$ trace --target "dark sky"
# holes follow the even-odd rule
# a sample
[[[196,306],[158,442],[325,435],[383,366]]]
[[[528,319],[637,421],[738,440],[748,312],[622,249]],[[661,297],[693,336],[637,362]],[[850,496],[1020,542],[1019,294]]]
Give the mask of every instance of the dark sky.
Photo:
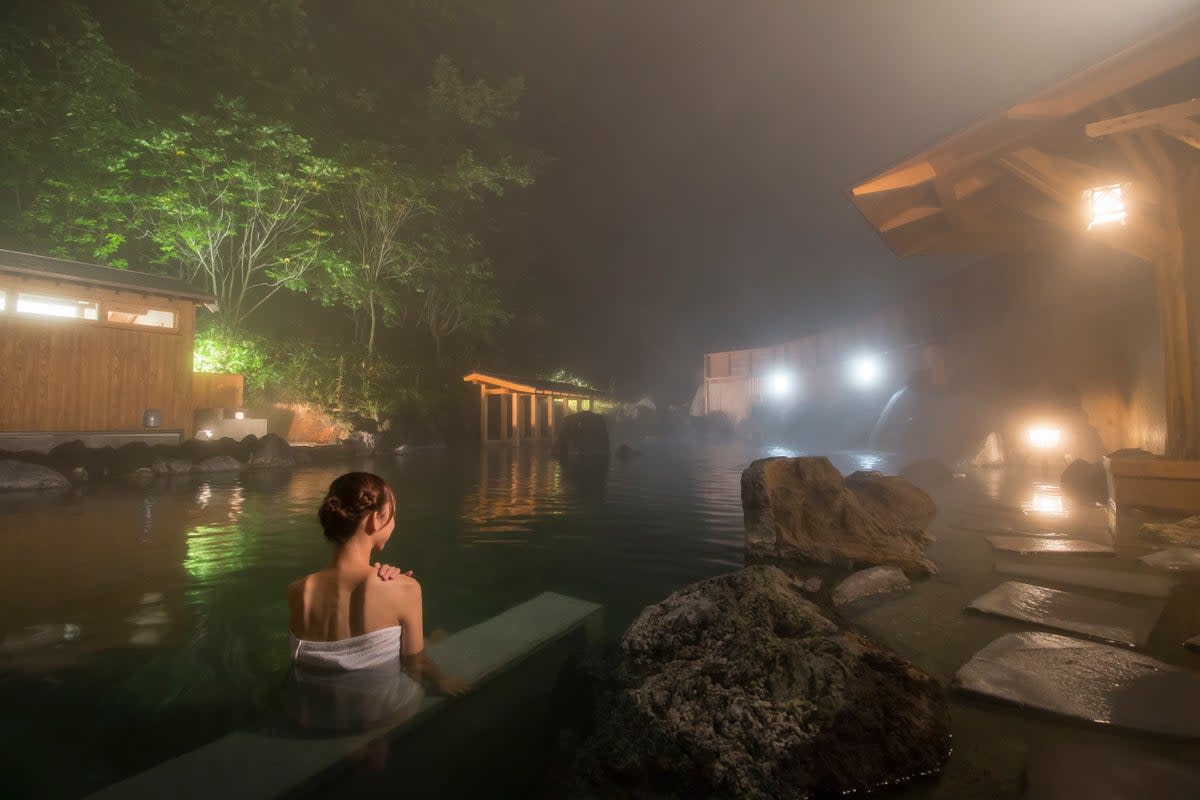
[[[625,394],[652,391],[665,400],[679,401],[697,385],[704,351],[772,344],[875,306],[920,280],[930,267],[894,258],[846,199],[850,185],[968,124],[1115,52],[1198,5],[1194,0],[832,0],[827,1],[705,0],[547,0],[529,4],[512,57],[528,80],[525,125],[529,138],[556,158],[535,187],[525,247],[534,254],[523,309],[540,311],[550,331],[540,333],[543,354]],[[535,335],[536,328],[517,324],[512,335]]]

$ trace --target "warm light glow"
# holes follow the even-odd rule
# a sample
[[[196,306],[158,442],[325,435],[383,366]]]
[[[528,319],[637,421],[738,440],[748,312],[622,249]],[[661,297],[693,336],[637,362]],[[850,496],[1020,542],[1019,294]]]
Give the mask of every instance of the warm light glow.
[[[1062,437],[1061,429],[1047,426],[1035,426],[1028,429],[1028,437],[1032,446],[1039,449],[1050,449],[1058,447],[1061,443]]]
[[[1066,510],[1061,487],[1049,484],[1035,484],[1030,500],[1022,504],[1025,511],[1032,514],[1039,514],[1051,516],[1066,516]]]
[[[98,304],[94,302],[65,298],[19,293],[17,297],[16,306],[16,312],[34,315],[93,320],[98,320]]]
[[[242,411],[235,411],[234,416],[235,420],[245,420],[245,413]]]
[[[202,429],[197,432],[197,438],[201,438],[210,440],[214,437],[214,432],[209,429]]]
[[[1115,224],[1126,225],[1128,212],[1125,202],[1126,198],[1125,187],[1120,184],[1096,187],[1084,191],[1084,200],[1088,215],[1088,229],[1103,225]]]
[[[883,376],[883,365],[881,360],[878,356],[871,354],[861,354],[850,360],[848,368],[851,381],[860,388],[869,388],[878,384]]]
[[[784,368],[777,368],[768,374],[766,381],[766,389],[769,396],[775,400],[784,400],[789,398],[794,394],[796,387],[796,381],[794,373]]]

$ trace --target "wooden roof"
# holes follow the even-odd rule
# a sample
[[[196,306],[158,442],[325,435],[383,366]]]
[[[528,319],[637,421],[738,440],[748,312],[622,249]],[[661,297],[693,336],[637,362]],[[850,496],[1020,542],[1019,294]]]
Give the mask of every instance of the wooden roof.
[[[604,392],[592,391],[571,384],[535,379],[529,379],[506,375],[474,372],[463,377],[464,382],[517,393],[573,398],[592,398],[604,396]]]
[[[174,298],[190,299],[205,305],[215,305],[216,299],[213,295],[196,290],[184,281],[169,277],[44,256],[0,249],[0,273],[24,275],[73,283],[142,293]]]
[[[850,199],[897,255],[975,255],[1027,250],[1077,236],[1086,228],[1082,205],[1083,191],[1097,185],[1131,183],[1132,204],[1142,209],[1121,232],[1102,234],[1109,245],[1140,257],[1151,258],[1162,237],[1155,218],[1165,187],[1180,175],[1180,165],[1195,159],[1200,142],[1200,124],[1188,118],[1200,114],[1200,105],[1190,100],[1200,83],[1200,14],[1192,13],[1171,27],[1030,98],[941,141],[852,187]],[[1145,109],[1170,107],[1160,124],[1146,118]],[[1128,113],[1125,126],[1116,119]]]

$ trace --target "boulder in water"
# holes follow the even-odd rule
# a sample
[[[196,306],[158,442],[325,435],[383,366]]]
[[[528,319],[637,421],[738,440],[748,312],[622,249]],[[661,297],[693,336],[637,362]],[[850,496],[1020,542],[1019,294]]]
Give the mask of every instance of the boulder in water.
[[[825,457],[781,457],[756,460],[743,472],[741,489],[745,524],[745,547],[748,555],[761,558],[808,561],[818,564],[893,565],[914,576],[936,573],[935,565],[924,555],[925,548],[934,538],[923,529],[936,513],[936,507],[926,493],[902,479],[871,473],[856,473],[845,480]]]
[[[69,480],[59,472],[38,464],[14,460],[0,460],[0,491],[33,491],[69,488],[70,484]]]
[[[840,627],[801,594],[800,586],[777,567],[753,566],[685,587],[644,611],[626,632],[595,700],[596,725],[575,756],[570,774],[569,795],[597,797],[789,797],[832,796],[864,790],[941,770],[949,754],[950,720],[942,689],[934,679],[872,641]]]
[[[610,452],[609,438],[606,423],[602,416],[590,411],[582,411],[565,416],[559,424],[555,444],[555,452],[561,458],[568,458],[573,456],[606,455]]]
[[[1071,494],[1081,498],[1102,502],[1108,500],[1108,491],[1107,478],[1103,465],[1094,463],[1081,459],[1076,459],[1070,463],[1061,475],[1060,482],[1064,490]]]
[[[255,442],[250,459],[250,466],[256,468],[291,467],[296,464],[289,443],[276,434],[268,433]]]
[[[239,471],[246,468],[246,464],[243,463],[230,456],[223,455],[219,456],[214,456],[203,460],[193,465],[192,471],[202,473],[224,472]]]
[[[1142,535],[1172,544],[1200,548],[1200,515],[1196,515],[1174,523],[1146,523],[1141,526]]]

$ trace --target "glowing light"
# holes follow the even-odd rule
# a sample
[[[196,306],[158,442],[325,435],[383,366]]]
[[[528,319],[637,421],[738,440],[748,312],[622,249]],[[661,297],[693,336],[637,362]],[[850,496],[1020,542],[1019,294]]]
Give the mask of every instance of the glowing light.
[[[202,429],[197,432],[197,438],[201,438],[211,440],[214,436],[214,432],[209,429]]]
[[[19,293],[17,297],[16,312],[34,315],[94,320],[98,320],[99,307],[95,302],[65,298]]]
[[[1028,437],[1031,445],[1038,449],[1052,449],[1057,447],[1061,444],[1062,436],[1061,430],[1057,428],[1046,426],[1035,426],[1028,429]]]
[[[245,420],[245,412],[241,411],[235,411],[234,416],[235,420]]]
[[[1066,516],[1066,509],[1063,494],[1060,487],[1052,484],[1035,484],[1030,500],[1022,504],[1025,511],[1032,514],[1039,514],[1058,517]]]
[[[884,372],[882,360],[877,356],[872,354],[862,354],[855,357],[849,362],[848,369],[850,379],[857,386],[861,388],[869,388],[875,386],[882,380]]]
[[[796,379],[794,374],[789,370],[782,368],[778,368],[769,373],[766,379],[766,390],[771,399],[782,400],[789,398],[794,394],[796,387]]]
[[[1088,229],[1103,225],[1115,224],[1126,225],[1128,213],[1125,201],[1125,187],[1119,184],[1096,187],[1084,191],[1084,200],[1088,215]]]

